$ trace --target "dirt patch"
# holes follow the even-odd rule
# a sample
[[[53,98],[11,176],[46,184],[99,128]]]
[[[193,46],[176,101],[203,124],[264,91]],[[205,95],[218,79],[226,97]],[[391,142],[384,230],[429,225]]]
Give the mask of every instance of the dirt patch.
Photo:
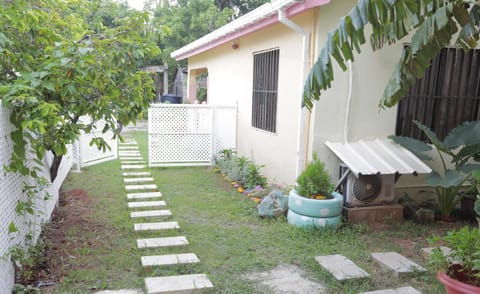
[[[31,285],[36,286],[41,286],[42,293],[55,293],[54,288],[49,286],[61,283],[71,270],[79,269],[86,266],[78,262],[75,251],[86,246],[91,247],[100,246],[100,241],[96,238],[86,238],[84,234],[94,232],[101,233],[105,229],[96,222],[93,213],[94,203],[85,190],[79,189],[60,192],[59,206],[54,210],[51,221],[44,229],[38,243],[43,245],[43,257],[40,264],[34,269],[32,278]]]
[[[300,268],[294,265],[280,265],[268,272],[262,272],[249,274],[245,276],[248,279],[260,282],[272,289],[274,293],[281,294],[294,294],[326,293],[326,288],[322,285],[303,277],[304,273]]]

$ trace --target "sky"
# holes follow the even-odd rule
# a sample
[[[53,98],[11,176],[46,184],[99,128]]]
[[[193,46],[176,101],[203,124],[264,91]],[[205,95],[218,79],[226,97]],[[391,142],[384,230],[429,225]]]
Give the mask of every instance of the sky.
[[[130,7],[134,8],[138,10],[142,10],[144,5],[144,0],[127,0],[128,3]]]

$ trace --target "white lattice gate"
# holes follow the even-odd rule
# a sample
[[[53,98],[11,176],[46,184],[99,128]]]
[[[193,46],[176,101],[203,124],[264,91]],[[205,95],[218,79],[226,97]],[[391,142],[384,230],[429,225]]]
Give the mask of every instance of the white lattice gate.
[[[149,109],[148,117],[149,159],[149,166],[174,166],[211,165],[215,156],[220,150],[227,149],[234,149],[236,146],[236,131],[237,127],[236,106],[193,105],[153,104]]]
[[[102,131],[104,127],[105,123],[104,121],[99,121],[95,124],[95,128],[89,133],[84,133],[80,136],[78,140],[74,145],[74,164],[76,164],[78,170],[79,168],[94,165],[103,162],[115,159],[117,158],[117,139],[113,139],[113,131],[108,131],[104,133]],[[104,151],[98,149],[95,145],[90,146],[91,140],[96,137],[102,137],[107,143],[111,148]],[[86,117],[82,117],[82,123],[90,123],[90,119]]]

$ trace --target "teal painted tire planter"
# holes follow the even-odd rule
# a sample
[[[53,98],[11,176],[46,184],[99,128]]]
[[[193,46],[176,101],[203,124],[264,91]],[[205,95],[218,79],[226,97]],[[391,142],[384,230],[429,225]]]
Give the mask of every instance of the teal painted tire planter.
[[[335,191],[331,194],[333,198],[331,199],[320,200],[303,197],[297,194],[296,190],[291,190],[289,194],[288,205],[289,209],[297,214],[305,216],[320,218],[326,218],[335,217],[341,214],[343,207],[343,196]]]
[[[338,227],[341,223],[341,215],[325,218],[319,218],[301,215],[296,213],[289,209],[287,216],[288,223],[297,227],[304,228],[322,228],[329,227],[334,228]]]

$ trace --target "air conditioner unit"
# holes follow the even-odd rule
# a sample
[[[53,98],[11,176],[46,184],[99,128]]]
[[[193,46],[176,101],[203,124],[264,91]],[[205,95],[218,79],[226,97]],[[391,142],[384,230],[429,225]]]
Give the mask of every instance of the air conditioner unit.
[[[393,203],[394,199],[394,191],[395,175],[391,174],[385,175],[377,174],[379,175],[360,175],[357,178],[354,174],[350,173],[343,185],[342,192],[345,198],[345,205],[352,207],[367,206],[387,204]],[[341,176],[342,175],[349,170],[344,165],[340,169]]]

